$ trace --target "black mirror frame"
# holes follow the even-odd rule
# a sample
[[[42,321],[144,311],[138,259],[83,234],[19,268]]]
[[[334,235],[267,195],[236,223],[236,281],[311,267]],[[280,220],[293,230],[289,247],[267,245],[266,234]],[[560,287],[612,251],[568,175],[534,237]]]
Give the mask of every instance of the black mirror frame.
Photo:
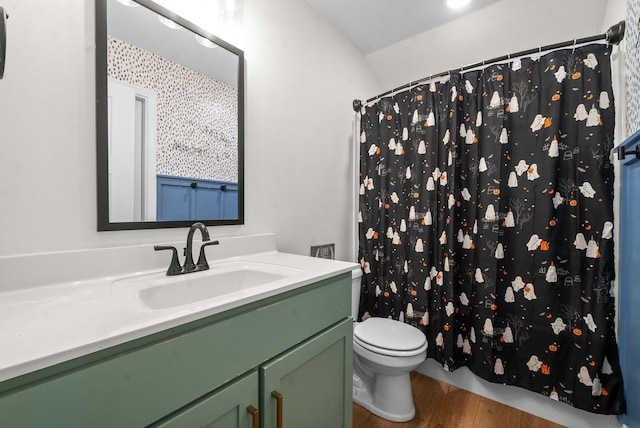
[[[238,218],[218,220],[194,218],[196,219],[173,221],[122,222],[113,223],[109,221],[108,160],[108,145],[107,50],[107,0],[95,0],[96,79],[96,130],[97,182],[97,231],[106,231],[189,227],[195,222],[201,222],[208,226],[227,225],[239,225],[244,224],[244,91],[244,52],[236,47],[206,31],[181,17],[149,0],[134,0],[141,5],[175,22],[181,26],[207,39],[238,56]]]

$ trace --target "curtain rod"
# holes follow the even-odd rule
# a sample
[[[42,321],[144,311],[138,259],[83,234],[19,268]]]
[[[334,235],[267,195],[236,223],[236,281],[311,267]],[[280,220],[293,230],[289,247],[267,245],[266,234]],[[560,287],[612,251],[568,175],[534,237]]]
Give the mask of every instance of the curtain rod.
[[[604,40],[612,44],[618,45],[624,37],[625,31],[625,22],[624,20],[612,26],[603,34],[568,41],[539,47],[502,56],[454,69],[449,70],[414,81],[408,83],[380,94],[374,97],[367,99],[366,103],[379,99],[385,96],[403,89],[409,88],[422,82],[436,78],[445,76],[453,72],[460,72],[495,63],[544,51],[548,51],[570,46]],[[363,101],[355,99],[353,102],[353,109],[357,112],[362,108]]]

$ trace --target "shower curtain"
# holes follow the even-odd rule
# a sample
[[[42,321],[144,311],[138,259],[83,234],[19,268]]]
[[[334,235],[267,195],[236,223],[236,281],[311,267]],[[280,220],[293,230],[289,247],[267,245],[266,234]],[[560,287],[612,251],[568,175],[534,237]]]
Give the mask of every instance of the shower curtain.
[[[613,168],[608,155],[613,146],[614,111],[610,67],[610,46],[597,44],[549,53],[538,58],[524,58],[466,73],[451,73],[447,80],[423,84],[361,108],[360,157],[359,255],[363,271],[360,317],[380,316],[403,320],[423,330],[428,340],[428,358],[436,359],[449,371],[465,365],[486,380],[523,387],[593,413],[621,414],[625,409],[614,327],[614,299],[609,290],[614,277],[613,218]]]

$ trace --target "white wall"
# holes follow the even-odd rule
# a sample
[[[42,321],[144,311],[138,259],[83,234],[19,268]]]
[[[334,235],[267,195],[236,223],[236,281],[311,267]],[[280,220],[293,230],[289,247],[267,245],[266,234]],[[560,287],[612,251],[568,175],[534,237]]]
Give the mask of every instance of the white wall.
[[[300,0],[244,0],[243,42],[246,58],[246,225],[212,228],[213,237],[276,231],[281,250],[307,255],[311,244],[335,242],[338,259],[355,259],[352,237],[351,140],[353,114],[350,101],[359,94],[375,93],[378,89],[363,57]],[[183,240],[186,236],[186,229],[106,232],[96,232],[94,23],[92,2],[87,0],[4,0],[2,6],[9,12],[6,74],[0,84],[0,256],[47,251],[70,250]]]
[[[353,161],[352,123],[353,119],[352,100],[363,93],[376,93],[379,89],[363,57],[334,30],[328,30],[326,22],[311,11],[306,2],[299,0],[245,0],[245,28],[252,37],[246,41],[247,84],[247,168],[252,175],[247,195],[248,209],[247,224],[268,224],[268,229],[276,232],[280,250],[308,254],[309,244],[336,242],[337,258],[355,260],[356,254],[352,243],[353,197],[352,187]]]
[[[503,0],[478,11],[365,56],[372,68],[381,87],[386,90],[451,69],[531,48],[601,33],[607,2],[602,0]],[[615,22],[625,18],[615,18]]]

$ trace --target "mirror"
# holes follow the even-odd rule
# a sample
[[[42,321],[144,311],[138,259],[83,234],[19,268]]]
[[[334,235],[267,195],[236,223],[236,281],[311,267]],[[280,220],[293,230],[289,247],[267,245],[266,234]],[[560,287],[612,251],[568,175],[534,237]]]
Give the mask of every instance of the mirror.
[[[209,225],[242,224],[244,215],[243,154],[243,113],[244,57],[242,51],[162,7],[148,0],[96,0],[96,86],[97,134],[98,231],[190,226],[196,220]]]

